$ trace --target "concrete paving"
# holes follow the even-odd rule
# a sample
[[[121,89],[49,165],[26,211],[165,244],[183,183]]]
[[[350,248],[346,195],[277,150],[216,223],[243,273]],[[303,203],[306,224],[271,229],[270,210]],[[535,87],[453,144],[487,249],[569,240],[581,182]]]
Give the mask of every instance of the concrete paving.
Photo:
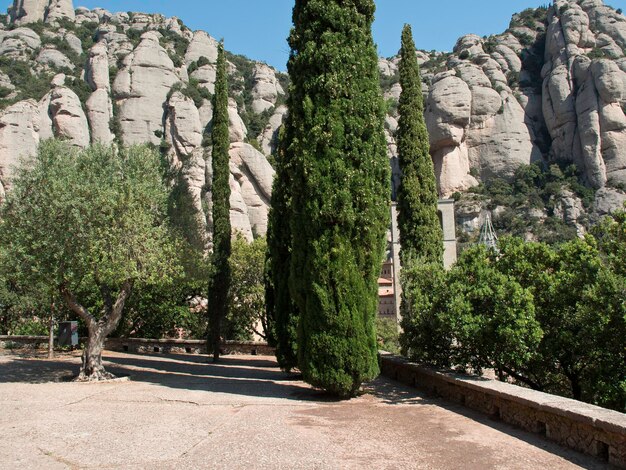
[[[106,383],[82,384],[66,381],[78,371],[79,357],[69,354],[53,360],[15,355],[0,355],[0,469],[97,469],[387,469],[540,469],[605,468],[600,462],[457,406],[427,396],[382,377],[364,387],[365,394],[350,401],[337,401],[278,370],[273,357],[228,356],[218,365],[205,363],[207,357],[193,356],[136,355],[106,352],[106,368],[117,375],[130,375],[130,380]]]

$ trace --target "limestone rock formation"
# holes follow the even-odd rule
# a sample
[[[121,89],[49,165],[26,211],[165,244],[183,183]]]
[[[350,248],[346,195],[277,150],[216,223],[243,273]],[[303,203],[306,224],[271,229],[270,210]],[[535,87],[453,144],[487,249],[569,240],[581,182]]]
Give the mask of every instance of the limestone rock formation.
[[[230,154],[231,182],[231,221],[233,229],[241,233],[250,241],[256,234],[264,234],[267,230],[269,204],[271,196],[271,188],[274,175],[274,171],[264,155],[248,144],[240,143],[231,144]]]
[[[44,21],[45,17],[45,13],[49,3],[49,0],[15,0],[13,5],[9,10],[9,12],[12,22],[16,24],[22,24],[31,23],[39,21]]]
[[[12,21],[16,24],[24,24],[38,22],[38,21],[50,23],[62,18],[73,20],[75,19],[75,12],[73,6],[72,0],[14,0],[13,6],[8,10]]]
[[[582,231],[582,222],[622,206],[626,181],[626,18],[599,0],[556,0],[554,6],[515,14],[508,29],[501,34],[482,38],[471,34],[460,37],[451,53],[415,51],[422,71],[426,122],[441,195],[448,196],[496,178],[510,178],[520,165],[538,161],[546,165],[575,163],[585,183],[598,190],[593,204],[588,197],[582,206],[579,194],[564,194],[550,203],[564,222]],[[191,31],[178,19],[156,14],[113,12],[100,8],[73,8],[71,0],[14,0],[10,13],[12,28],[0,28],[0,56],[9,60],[0,65],[0,86],[5,94],[0,105],[0,199],[9,186],[10,169],[23,156],[33,154],[39,141],[54,137],[67,138],[80,147],[92,142],[151,143],[168,157],[197,214],[202,238],[210,248],[211,213],[210,200],[211,172],[210,139],[212,108],[209,96],[214,90],[217,41],[204,31]],[[267,157],[276,152],[278,134],[286,113],[284,77],[267,65],[232,56],[228,65],[231,88],[229,107],[231,151],[231,216],[233,229],[249,239],[265,232],[273,171]],[[401,90],[398,80],[398,57],[379,59],[382,90],[389,107],[384,126],[394,185],[400,180],[395,135],[398,126],[397,103]],[[468,229],[481,217],[475,200],[464,211]],[[544,220],[548,210],[534,209],[534,218]],[[31,71],[23,77],[15,77],[15,69]],[[81,32],[59,19],[73,21]],[[44,22],[30,30],[28,23]],[[93,37],[84,45],[79,37]],[[84,63],[74,60],[85,53]]]
[[[50,94],[50,102],[49,111],[53,126],[54,136],[68,140],[73,145],[83,148],[87,147],[90,142],[90,134],[86,116],[81,105],[79,98],[71,89],[64,87],[56,87]]]
[[[86,103],[87,113],[91,131],[92,142],[99,142],[105,144],[109,144],[114,140],[114,136],[110,129],[110,125],[113,118],[113,107],[110,95],[110,80],[109,69],[108,52],[106,43],[102,42],[94,45],[89,52],[89,58],[85,68],[85,79],[93,91]]]
[[[261,134],[259,135],[258,140],[264,153],[267,155],[273,154],[276,150],[277,139],[278,137],[278,132],[284,121],[287,111],[287,106],[282,105],[275,109],[274,113],[269,120],[268,124]]]
[[[31,53],[41,46],[41,40],[38,34],[26,27],[22,27],[7,31],[0,31],[0,56],[7,57],[13,59],[25,59],[29,57]]]
[[[47,8],[46,15],[46,22],[53,22],[58,19],[65,18],[63,19],[74,20],[75,18],[75,12],[72,0],[50,0]]]
[[[172,144],[177,160],[184,160],[191,156],[194,150],[201,146],[203,131],[198,110],[195,106],[193,100],[184,96],[181,92],[174,92],[168,102],[168,115],[166,123],[166,139]]]
[[[623,44],[626,19],[598,2],[584,2],[580,4],[557,0],[548,17],[545,64],[543,71],[543,110],[548,130],[553,140],[550,150],[550,159],[575,163],[583,170],[586,181],[597,189],[609,183],[626,183],[626,117],[624,113],[626,98],[626,73],[613,61],[598,55],[623,57],[623,52],[615,48],[614,44]]]
[[[253,75],[254,85],[252,91],[253,100],[252,105],[253,112],[259,114],[275,106],[278,95],[284,95],[284,91],[279,83],[273,70],[268,66],[261,63],[256,63],[254,69]]]
[[[247,135],[247,129],[243,121],[238,112],[237,104],[235,100],[231,98],[229,101],[229,106],[228,110],[230,126],[230,139],[231,143],[239,142],[243,142]]]
[[[43,48],[35,59],[37,63],[50,66],[56,69],[67,69],[74,70],[74,65],[63,53],[56,49],[52,48]]]
[[[210,63],[214,64],[217,60],[217,52],[218,42],[204,31],[197,31],[193,33],[193,37],[185,54],[184,60],[186,65],[189,66],[192,62],[197,61],[202,57],[205,57]]]
[[[191,73],[190,77],[198,81],[199,85],[207,89],[213,95],[215,88],[216,72],[216,68],[215,64],[207,64],[200,67],[196,70]]]
[[[141,37],[141,41],[135,50],[124,58],[123,67],[119,72],[113,84],[113,94],[118,106],[122,140],[127,145],[149,142],[158,145],[160,141],[155,132],[162,131],[163,124],[163,108],[169,92],[173,85],[179,81],[173,62],[163,47],[159,44],[159,36],[154,32],[146,32]]]
[[[39,127],[40,113],[38,105],[34,100],[26,100],[10,106],[0,115],[0,184],[5,188],[10,188],[10,178],[16,166],[20,163],[20,159],[35,154],[39,143]]]

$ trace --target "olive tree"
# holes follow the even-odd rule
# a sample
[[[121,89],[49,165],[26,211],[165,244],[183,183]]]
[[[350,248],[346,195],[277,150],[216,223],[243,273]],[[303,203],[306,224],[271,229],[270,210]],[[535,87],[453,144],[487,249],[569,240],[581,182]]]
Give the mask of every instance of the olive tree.
[[[124,306],[135,285],[168,278],[176,270],[175,251],[168,229],[166,215],[167,191],[161,179],[158,154],[143,145],[126,149],[96,145],[82,151],[60,141],[48,141],[41,144],[35,158],[22,164],[12,183],[12,188],[0,210],[0,242],[14,261],[12,268],[20,271],[23,277],[34,284],[43,284],[55,289],[69,308],[84,321],[88,331],[88,339],[85,346],[78,380],[90,381],[111,378],[101,362],[106,337],[115,330],[122,316]],[[99,292],[97,306],[86,299],[84,292]]]

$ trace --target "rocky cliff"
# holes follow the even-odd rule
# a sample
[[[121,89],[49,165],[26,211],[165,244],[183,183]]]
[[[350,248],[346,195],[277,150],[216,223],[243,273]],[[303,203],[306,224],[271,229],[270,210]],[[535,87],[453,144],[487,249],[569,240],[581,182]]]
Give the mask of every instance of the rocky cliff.
[[[576,165],[579,180],[596,192],[584,199],[569,186],[554,196],[549,209],[528,206],[540,220],[555,216],[583,232],[590,213],[602,214],[626,201],[626,17],[597,0],[556,0],[553,6],[515,14],[507,31],[491,37],[468,35],[459,39],[452,53],[417,51],[423,74],[427,125],[441,194],[445,197],[473,191],[474,197],[461,197],[461,217],[467,227],[474,225],[483,207],[495,204],[471,189],[499,180],[511,181],[519,167],[532,163]],[[193,209],[202,240],[210,244],[210,150],[206,138],[212,114],[211,103],[215,77],[216,40],[205,32],[188,30],[180,20],[156,14],[114,13],[101,9],[74,8],[71,0],[17,0],[0,22],[0,198],[10,186],[11,171],[22,157],[33,154],[40,140],[55,137],[64,138],[81,147],[94,142],[149,143],[159,148],[170,164],[175,183]],[[265,233],[273,173],[271,162],[278,130],[287,111],[285,106],[286,76],[265,65],[229,53],[231,165],[231,216],[233,228],[250,238]],[[380,60],[381,84],[390,109],[386,122],[389,154],[398,181],[394,135],[397,128],[398,57]]]
[[[546,166],[576,164],[580,182],[597,191],[589,208],[583,208],[581,198],[566,189],[556,196],[555,207],[576,207],[566,216],[567,210],[555,213],[568,222],[584,230],[582,218],[588,218],[588,211],[598,216],[626,201],[626,18],[600,0],[556,0],[549,8],[529,9],[513,17],[509,29],[501,34],[482,38],[472,34],[461,37],[451,53],[417,51],[422,68],[426,118],[440,191],[443,196],[450,196],[496,178],[510,180],[520,166],[540,162]],[[385,93],[390,102],[391,111],[387,121],[390,152],[394,154],[393,135],[397,124],[393,106],[400,92],[396,58],[381,59],[379,64]],[[464,206],[462,217],[477,218],[483,206],[474,202]],[[549,215],[535,213],[540,218]]]
[[[71,0],[16,0],[0,25],[0,195],[10,187],[11,173],[22,157],[33,154],[41,140],[53,137],[66,139],[81,148],[98,141],[107,144],[116,141],[126,145],[149,143],[159,148],[169,161],[172,171],[172,184],[183,190],[182,199],[193,206],[200,237],[210,244],[211,156],[206,135],[211,123],[211,98],[214,88],[217,41],[203,31],[191,32],[179,19],[140,13],[111,13],[102,9],[74,8]],[[268,160],[274,144],[276,131],[282,122],[285,78],[270,67],[230,54],[231,101],[229,112],[231,124],[231,216],[233,228],[249,239],[265,232],[274,171]]]

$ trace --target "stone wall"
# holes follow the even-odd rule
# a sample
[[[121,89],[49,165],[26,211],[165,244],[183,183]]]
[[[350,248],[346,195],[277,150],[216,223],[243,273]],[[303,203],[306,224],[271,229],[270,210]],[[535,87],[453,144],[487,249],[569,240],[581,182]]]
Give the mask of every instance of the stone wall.
[[[152,339],[132,338],[108,338],[106,342],[106,349],[112,351],[138,353],[193,354],[207,354],[206,341],[202,340]],[[221,347],[222,354],[274,355],[274,349],[263,342],[224,341]],[[0,336],[0,349],[21,349],[25,348],[40,349],[47,348],[48,336]],[[81,345],[85,342],[86,338],[80,338]]]
[[[207,354],[207,343],[203,340],[149,339],[133,338],[108,338],[106,344],[106,349],[119,352],[181,354]],[[274,349],[263,342],[223,341],[221,347],[222,354],[241,354],[264,355],[274,355]]]
[[[48,336],[6,336],[0,335],[0,349],[47,349],[48,345]]]
[[[462,405],[486,414],[494,418],[531,432],[541,434],[548,439],[575,450],[595,456],[604,461],[621,468],[626,468],[626,414],[602,408],[574,400],[556,396],[489,379],[479,377],[440,371],[411,363],[406,359],[380,352],[381,373],[390,378],[423,390],[431,394]]]

